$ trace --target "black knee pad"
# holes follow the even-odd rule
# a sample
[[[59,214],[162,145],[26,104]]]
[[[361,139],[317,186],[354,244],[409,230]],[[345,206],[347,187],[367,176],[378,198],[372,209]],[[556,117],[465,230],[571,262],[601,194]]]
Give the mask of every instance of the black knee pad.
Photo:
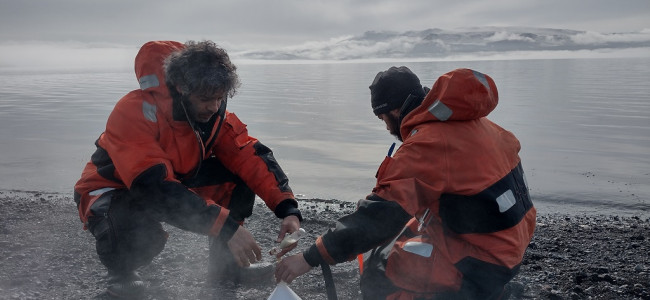
[[[161,224],[149,218],[137,220],[138,225],[129,231],[118,232],[122,239],[122,243],[123,247],[118,246],[118,251],[122,257],[126,257],[126,264],[135,268],[149,264],[164,248],[168,237]]]
[[[239,180],[240,181],[235,183],[237,184],[233,191],[231,199],[228,208],[230,211],[230,216],[237,221],[242,221],[252,215],[254,204],[255,194],[246,184]]]
[[[108,192],[97,200],[91,207],[94,216],[89,217],[88,224],[89,230],[96,240],[96,250],[100,260],[109,270],[120,271],[131,271],[151,262],[153,258],[163,250],[167,240],[168,235],[164,230],[161,224],[148,216],[144,211],[131,207],[125,191]]]
[[[89,230],[96,240],[96,251],[101,262],[109,269],[117,269],[121,258],[117,256],[115,246],[116,244],[113,232],[110,228],[108,218],[103,216],[93,216],[88,218],[88,226]]]

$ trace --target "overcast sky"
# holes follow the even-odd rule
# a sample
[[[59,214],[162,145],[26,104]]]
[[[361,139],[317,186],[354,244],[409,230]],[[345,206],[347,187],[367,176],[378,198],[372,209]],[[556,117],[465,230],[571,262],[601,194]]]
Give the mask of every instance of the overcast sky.
[[[39,41],[59,43],[79,42],[84,43],[90,42],[99,47],[113,44],[136,47],[149,40],[171,39],[180,41],[210,39],[230,50],[237,51],[241,50],[299,44],[361,34],[370,30],[408,31],[433,28],[450,29],[479,26],[519,26],[582,30],[606,33],[638,31],[650,28],[650,0],[460,0],[456,1],[440,0],[267,0],[193,0],[186,1],[120,0],[103,1],[89,0],[0,0],[0,45]]]

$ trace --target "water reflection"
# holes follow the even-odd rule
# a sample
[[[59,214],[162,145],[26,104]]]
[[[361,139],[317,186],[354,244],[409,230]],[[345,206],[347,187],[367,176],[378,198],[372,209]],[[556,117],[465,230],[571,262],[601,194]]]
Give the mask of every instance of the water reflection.
[[[489,118],[516,134],[522,144],[521,154],[533,197],[549,204],[570,202],[582,207],[624,207],[647,211],[650,197],[650,93],[650,59],[567,59],[555,60],[445,62],[404,63],[419,75],[423,84],[431,86],[437,77],[450,70],[461,67],[473,68],[494,77],[499,89],[500,104]],[[393,65],[389,63],[345,64],[240,65],[239,69],[243,84],[238,95],[229,102],[229,106],[248,126],[249,132],[273,149],[283,168],[289,175],[294,192],[310,197],[333,198],[354,201],[363,197],[373,188],[375,171],[394,139],[370,110],[368,86],[376,73]],[[94,148],[93,142],[103,130],[106,119],[115,102],[126,92],[138,86],[132,73],[39,74],[5,74],[0,72],[3,84],[0,88],[0,170],[3,179],[0,189],[50,190],[68,193]]]

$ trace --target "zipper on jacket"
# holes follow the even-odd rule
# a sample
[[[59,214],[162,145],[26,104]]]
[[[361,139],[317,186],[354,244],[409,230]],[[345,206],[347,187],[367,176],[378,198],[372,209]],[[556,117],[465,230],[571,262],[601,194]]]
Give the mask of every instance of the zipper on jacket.
[[[197,166],[194,170],[192,175],[186,179],[197,177],[198,174],[201,168],[207,148],[203,142],[199,132],[194,126],[192,121],[189,116],[184,104],[181,100],[181,105],[183,109],[185,116],[190,127],[194,133],[198,143],[199,147],[199,160]],[[221,129],[222,124],[225,118],[225,114],[227,99],[224,99],[217,113],[219,118],[220,118],[217,129],[213,137],[209,141],[208,147],[212,147],[212,145],[216,139]]]

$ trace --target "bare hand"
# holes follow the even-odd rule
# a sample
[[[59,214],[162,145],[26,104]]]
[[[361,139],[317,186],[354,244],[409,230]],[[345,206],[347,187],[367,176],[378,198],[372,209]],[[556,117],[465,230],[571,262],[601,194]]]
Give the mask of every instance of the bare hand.
[[[276,240],[277,243],[281,242],[284,238],[286,234],[288,234],[292,233],[300,228],[300,223],[299,218],[293,215],[291,215],[286,217],[282,220],[281,225],[280,232],[277,239]]]
[[[276,240],[276,243],[280,243],[284,238],[288,234],[290,234],[300,229],[300,222],[298,217],[292,215],[286,217],[283,219],[278,237]],[[285,254],[297,247],[297,243],[284,248],[275,256],[278,258],[282,257]]]
[[[251,263],[254,263],[261,260],[262,256],[261,249],[250,232],[240,225],[239,227],[227,244],[235,260],[239,266],[244,267],[249,267]]]
[[[310,271],[312,267],[306,262],[302,253],[287,257],[283,259],[278,263],[276,267],[275,274],[276,282],[283,281],[287,283],[291,283],[294,279]]]

